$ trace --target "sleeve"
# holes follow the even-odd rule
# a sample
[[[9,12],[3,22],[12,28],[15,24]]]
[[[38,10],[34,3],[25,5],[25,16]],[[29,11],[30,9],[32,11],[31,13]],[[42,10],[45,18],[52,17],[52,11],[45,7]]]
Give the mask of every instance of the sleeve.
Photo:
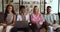
[[[53,17],[54,15],[54,20],[56,20],[56,16],[58,16],[54,14]]]
[[[20,18],[18,14],[17,16],[17,21],[19,21],[19,17]]]
[[[27,15],[28,22],[30,22],[30,15]]]
[[[59,16],[58,15],[54,15],[55,20],[54,18],[55,21],[59,21]]]
[[[30,20],[32,23],[36,23],[36,20],[33,14],[30,15]]]
[[[41,24],[39,25],[42,25],[44,21],[44,18],[42,14],[41,13],[41,18],[39,23]]]
[[[59,16],[57,14],[57,18],[56,16],[58,23],[59,21]]]
[[[45,14],[44,16],[44,20],[47,21],[47,18]]]
[[[36,21],[36,20],[32,14],[31,17],[31,21]]]
[[[45,22],[45,19],[43,14],[43,22]]]
[[[45,21],[43,15],[41,13],[41,21],[44,22]]]

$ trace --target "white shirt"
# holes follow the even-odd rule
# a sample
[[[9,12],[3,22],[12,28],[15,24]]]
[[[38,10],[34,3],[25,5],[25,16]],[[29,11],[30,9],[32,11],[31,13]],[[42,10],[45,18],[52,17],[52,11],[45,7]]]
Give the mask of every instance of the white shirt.
[[[17,15],[17,21],[22,21],[22,16],[21,15]],[[30,22],[30,18],[28,13],[25,17],[26,17],[26,21]]]

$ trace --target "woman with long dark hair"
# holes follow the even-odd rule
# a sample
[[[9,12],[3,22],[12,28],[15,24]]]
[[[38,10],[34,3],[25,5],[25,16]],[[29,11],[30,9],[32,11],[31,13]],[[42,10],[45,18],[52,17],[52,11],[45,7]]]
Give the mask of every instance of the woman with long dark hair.
[[[10,32],[11,28],[15,27],[14,26],[14,24],[16,19],[16,15],[14,11],[14,7],[11,5],[7,5],[4,16],[4,20],[3,25],[5,28],[4,30],[7,30],[4,32]]]

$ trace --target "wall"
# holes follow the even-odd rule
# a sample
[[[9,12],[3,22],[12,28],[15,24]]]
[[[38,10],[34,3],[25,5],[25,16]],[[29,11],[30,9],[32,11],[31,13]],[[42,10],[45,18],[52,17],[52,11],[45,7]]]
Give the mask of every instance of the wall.
[[[40,3],[40,0],[22,0],[25,1],[39,1]],[[19,0],[12,0],[15,2],[19,2]]]
[[[0,0],[0,12],[2,12],[2,0]]]
[[[46,7],[49,6],[53,7],[52,8],[51,11],[52,9],[51,13],[58,13],[58,0],[46,0],[47,4],[46,3]]]

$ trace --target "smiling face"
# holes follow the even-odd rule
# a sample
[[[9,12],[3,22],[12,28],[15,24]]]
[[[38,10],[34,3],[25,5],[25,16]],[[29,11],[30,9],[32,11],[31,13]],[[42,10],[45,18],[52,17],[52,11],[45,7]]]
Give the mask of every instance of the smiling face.
[[[35,5],[34,10],[33,12],[38,13],[38,7],[36,6]]]
[[[47,6],[47,14],[50,14],[51,10],[51,6]]]
[[[47,8],[47,13],[50,13],[51,12],[51,8]]]
[[[23,7],[21,10],[22,13],[25,13],[26,11],[25,7],[24,9]]]
[[[8,11],[9,13],[12,12],[12,6],[8,6]]]
[[[21,7],[19,8],[21,13],[25,13],[26,11],[25,6],[21,5],[23,6],[19,6]]]

